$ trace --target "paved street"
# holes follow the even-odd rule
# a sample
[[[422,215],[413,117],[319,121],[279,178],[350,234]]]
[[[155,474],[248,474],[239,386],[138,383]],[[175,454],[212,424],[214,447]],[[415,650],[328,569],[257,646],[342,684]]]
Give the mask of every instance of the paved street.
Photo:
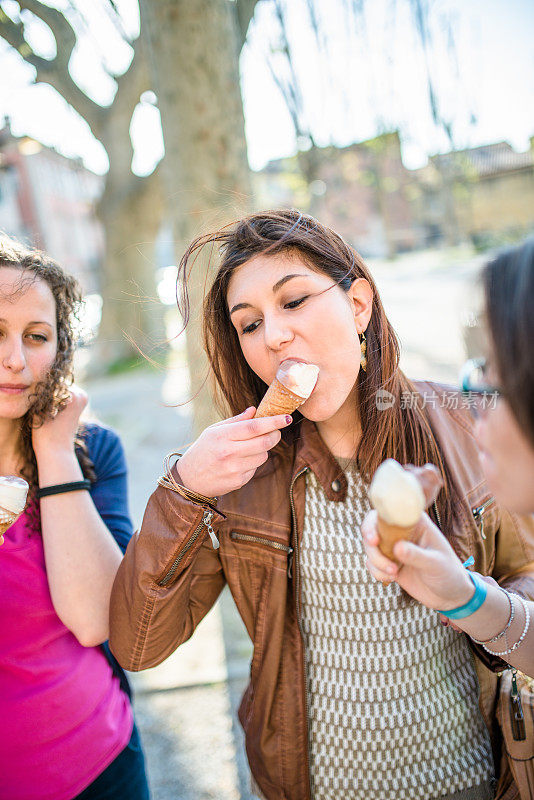
[[[161,666],[134,676],[137,715],[147,757],[153,800],[251,800],[248,773],[235,711],[247,679],[250,650],[248,639],[227,592],[201,624],[193,637]],[[473,292],[470,285],[482,259],[462,258],[461,253],[450,259],[438,253],[406,256],[396,262],[371,264],[385,307],[403,345],[401,364],[409,376],[430,378],[455,383],[464,355],[460,330],[463,315],[467,312]],[[174,408],[167,404],[187,399],[187,373],[183,365],[163,374],[146,368],[88,383],[92,411],[103,421],[113,426],[122,436],[130,468],[130,503],[135,525],[139,526],[147,499],[161,473],[163,456],[191,440],[189,406]]]

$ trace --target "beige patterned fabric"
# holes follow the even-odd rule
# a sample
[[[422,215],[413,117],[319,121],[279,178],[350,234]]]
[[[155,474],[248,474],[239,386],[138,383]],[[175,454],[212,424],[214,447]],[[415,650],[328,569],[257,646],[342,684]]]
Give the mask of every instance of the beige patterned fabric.
[[[306,513],[301,547],[302,609],[308,691],[310,759],[313,800],[434,800],[451,797],[460,800],[488,800],[492,797],[493,765],[489,737],[478,708],[478,686],[471,653],[464,636],[440,625],[437,614],[411,599],[395,584],[385,586],[375,581],[367,571],[359,527],[369,507],[366,488],[356,471],[347,470],[348,494],[346,503],[329,502],[312,472],[307,475]]]

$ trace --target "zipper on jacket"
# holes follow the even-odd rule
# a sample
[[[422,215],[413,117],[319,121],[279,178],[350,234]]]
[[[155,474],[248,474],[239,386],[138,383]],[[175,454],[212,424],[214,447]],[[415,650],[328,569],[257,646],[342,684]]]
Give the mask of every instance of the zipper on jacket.
[[[482,539],[486,539],[486,536],[484,532],[484,522],[483,515],[489,506],[490,506],[495,502],[495,498],[492,496],[481,505],[477,507],[472,508],[472,513],[477,524],[480,523],[480,532]]]
[[[296,557],[295,562],[295,589],[297,620],[302,642],[304,667],[304,685],[307,735],[309,737],[309,731],[308,727],[309,723],[310,713],[307,680],[307,668],[305,643],[302,625],[301,612],[300,584],[298,542],[298,536],[297,521],[293,495],[293,487],[297,479],[306,472],[308,471],[308,467],[304,467],[295,476],[290,486],[290,502],[292,517],[294,536],[294,546],[293,550]],[[309,746],[309,738],[308,739],[308,745],[307,760],[310,795],[313,796],[313,789],[310,769]]]
[[[525,721],[520,692],[517,685],[517,670],[512,667],[512,676],[510,696],[510,719],[513,737],[517,741],[524,741],[526,737]]]
[[[256,543],[268,546],[277,550],[285,551],[288,556],[288,576],[291,577],[291,567],[293,551],[292,547],[266,538],[254,535],[240,533],[236,531],[231,531],[230,536],[231,540],[236,540]]]
[[[214,549],[219,548],[219,543],[211,525],[214,514],[210,509],[205,509],[202,520],[193,533],[189,540],[175,558],[169,570],[158,583],[159,586],[165,586],[172,578],[176,572],[180,563],[187,552],[195,543],[203,529],[207,527]]]
[[[435,502],[434,500],[433,506],[435,511],[436,517],[438,523],[438,527],[441,529],[442,528],[441,523],[441,519],[436,500]]]

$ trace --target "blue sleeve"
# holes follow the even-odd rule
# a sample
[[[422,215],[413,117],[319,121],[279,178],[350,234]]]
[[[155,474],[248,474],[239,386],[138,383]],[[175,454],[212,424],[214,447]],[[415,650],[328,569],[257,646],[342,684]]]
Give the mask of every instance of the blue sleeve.
[[[127,472],[125,456],[121,441],[115,432],[105,426],[94,424],[87,424],[83,436],[86,443],[89,456],[94,466],[97,480],[92,485],[90,491],[91,497],[103,521],[117,542],[123,553],[133,533],[133,527],[128,507]]]

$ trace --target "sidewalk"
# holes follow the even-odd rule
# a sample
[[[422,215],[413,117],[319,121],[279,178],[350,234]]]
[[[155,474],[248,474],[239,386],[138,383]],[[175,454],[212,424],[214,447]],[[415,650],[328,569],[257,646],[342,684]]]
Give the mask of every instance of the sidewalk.
[[[136,712],[145,750],[153,800],[251,800],[248,769],[236,710],[247,681],[251,650],[249,640],[227,590],[190,639],[161,666],[132,676],[136,694]],[[401,366],[408,375],[455,383],[464,355],[460,331],[463,312],[469,308],[472,279],[478,269],[480,258],[453,264],[449,269],[433,264],[415,264],[406,259],[401,263],[371,265],[386,310],[403,344]],[[186,399],[189,384],[184,367],[163,374],[145,368],[87,384],[93,412],[104,422],[113,426],[122,437],[129,465],[131,510],[135,526],[139,527],[146,503],[162,470],[163,456],[192,439],[190,404],[180,408],[165,407],[164,401]]]

